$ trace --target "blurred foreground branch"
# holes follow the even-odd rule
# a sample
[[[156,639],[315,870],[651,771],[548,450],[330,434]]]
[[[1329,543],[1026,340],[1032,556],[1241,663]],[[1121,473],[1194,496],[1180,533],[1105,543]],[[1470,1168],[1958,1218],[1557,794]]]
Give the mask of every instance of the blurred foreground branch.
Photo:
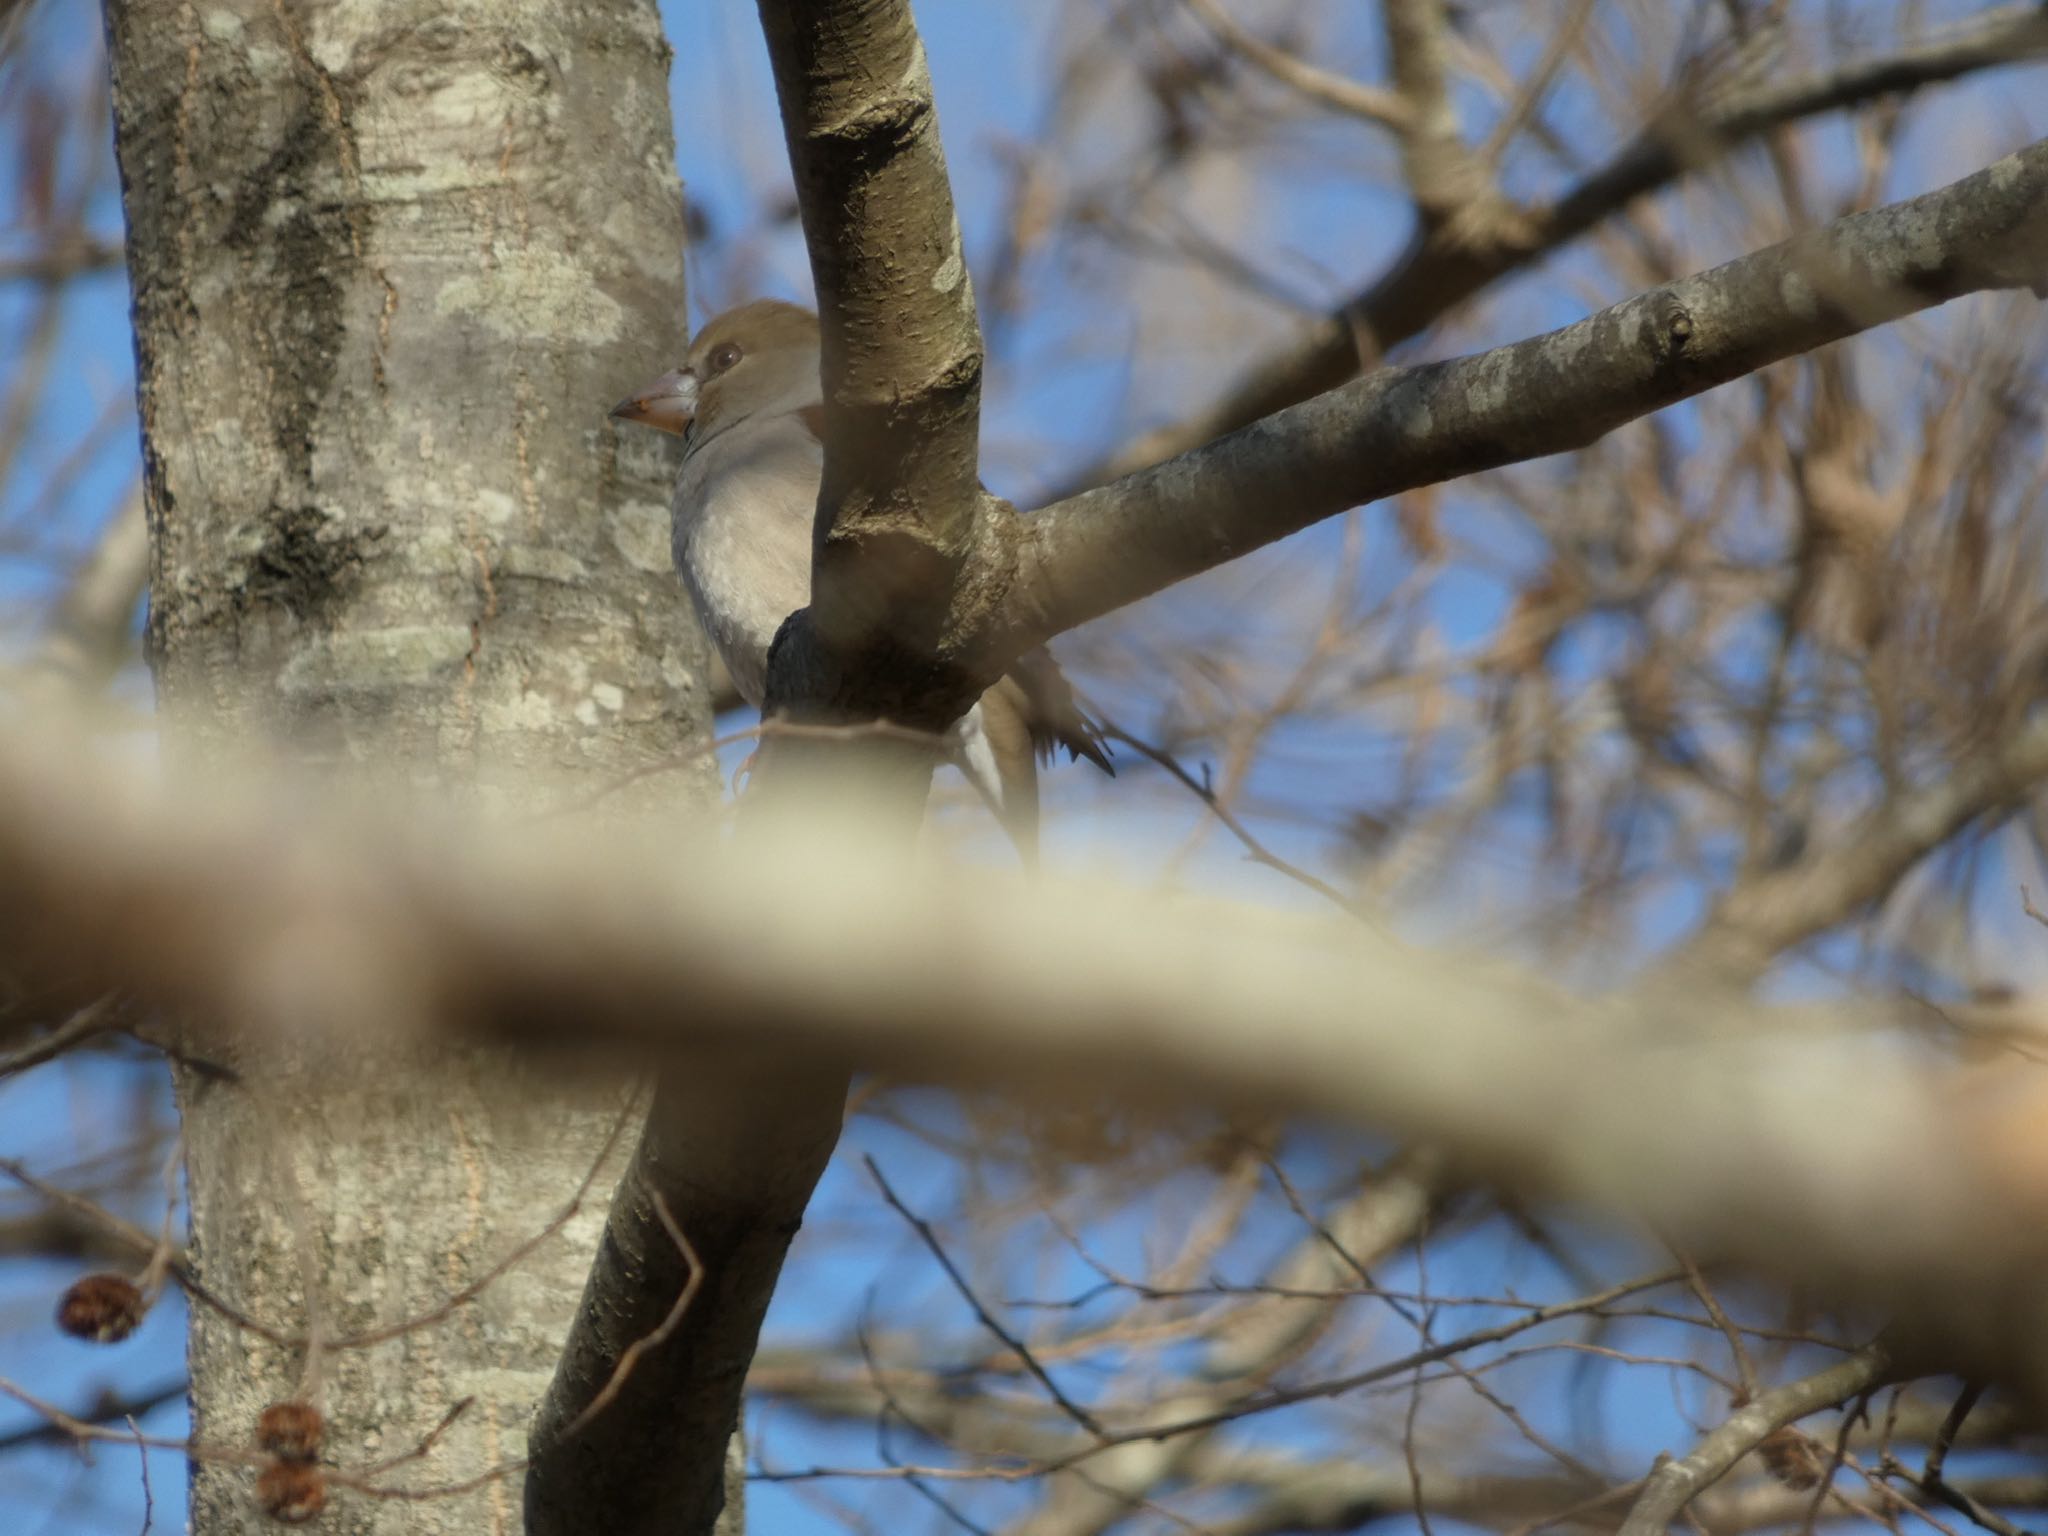
[[[1976,1373],[2040,1386],[2047,1365],[2035,1319],[2048,1148],[2038,1132],[2048,1079],[2015,1058],[1971,1075],[1928,1068],[1882,1029],[1879,1011],[1765,1008],[1699,981],[1590,1002],[1476,956],[1429,954],[1374,938],[1350,922],[1142,897],[1103,885],[937,866],[911,871],[865,846],[857,806],[836,823],[788,824],[735,847],[704,832],[610,837],[588,826],[397,822],[323,805],[314,794],[250,787],[198,801],[124,782],[44,730],[0,745],[0,962],[79,986],[192,1009],[259,1042],[281,1028],[316,1045],[396,1035],[492,1038],[556,1050],[607,1045],[704,1062],[864,1066],[1051,1094],[1077,1083],[1141,1099],[1259,1105],[1427,1138],[1476,1176],[1654,1223],[1693,1253],[1750,1262],[1897,1312],[1902,1351],[1923,1343]]]

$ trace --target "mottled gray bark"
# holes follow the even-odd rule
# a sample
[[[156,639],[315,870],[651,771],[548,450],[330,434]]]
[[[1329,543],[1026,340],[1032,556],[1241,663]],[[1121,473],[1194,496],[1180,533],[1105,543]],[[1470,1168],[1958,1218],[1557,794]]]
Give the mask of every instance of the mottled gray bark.
[[[106,0],[135,313],[152,556],[149,643],[172,761],[198,772],[213,751],[272,736],[294,755],[394,787],[432,783],[517,805],[533,772],[619,773],[696,747],[705,735],[704,654],[668,568],[668,462],[653,444],[617,441],[602,410],[684,331],[680,217],[663,42],[652,0],[393,0],[369,8],[298,0]],[[420,1313],[480,1273],[568,1200],[619,1110],[618,1083],[541,1081],[483,1054],[370,1060],[330,1042],[319,1050],[245,1049],[242,1086],[183,1084],[195,1255],[208,1283],[289,1330],[350,1331]],[[455,1482],[520,1455],[595,1242],[602,1183],[589,1209],[465,1309],[386,1345],[330,1355],[318,1370],[331,1462],[357,1467],[403,1451],[461,1397],[477,1400],[429,1456],[386,1482]],[[304,1362],[196,1308],[190,1340],[197,1439],[244,1446],[261,1406],[298,1389]],[[471,1533],[519,1528],[516,1476],[419,1504],[336,1490],[323,1530]],[[201,1461],[194,1478],[193,1528],[208,1533],[262,1529],[246,1469]],[[651,780],[646,793],[698,803],[714,788],[708,769]]]

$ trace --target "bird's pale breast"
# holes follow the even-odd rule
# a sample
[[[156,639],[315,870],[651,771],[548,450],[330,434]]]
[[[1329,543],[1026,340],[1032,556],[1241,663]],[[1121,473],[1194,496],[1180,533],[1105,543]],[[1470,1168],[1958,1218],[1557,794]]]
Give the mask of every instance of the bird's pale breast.
[[[737,424],[694,449],[685,460],[672,505],[674,559],[708,633],[743,697],[758,708],[763,700],[767,651],[785,617],[808,604],[812,524],[823,461],[820,447],[798,418],[786,416]]]

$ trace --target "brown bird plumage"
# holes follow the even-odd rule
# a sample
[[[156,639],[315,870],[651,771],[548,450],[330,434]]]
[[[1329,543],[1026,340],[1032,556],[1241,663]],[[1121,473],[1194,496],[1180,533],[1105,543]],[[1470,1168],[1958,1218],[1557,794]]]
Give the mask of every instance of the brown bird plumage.
[[[740,694],[757,708],[763,704],[768,648],[785,617],[809,603],[813,516],[823,469],[819,323],[808,309],[768,299],[734,309],[709,322],[693,341],[681,366],[618,404],[611,415],[686,437],[687,446],[672,505],[674,562]],[[1022,658],[948,733],[948,754],[991,803],[1027,862],[1036,860],[1039,817],[1037,765],[1059,747],[1114,774],[1100,728],[1083,712],[1050,652],[1041,648]]]

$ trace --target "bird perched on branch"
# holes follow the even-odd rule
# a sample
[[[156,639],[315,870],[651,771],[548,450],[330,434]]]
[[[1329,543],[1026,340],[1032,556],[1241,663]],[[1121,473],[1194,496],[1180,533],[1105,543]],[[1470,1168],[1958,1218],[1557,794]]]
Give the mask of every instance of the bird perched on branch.
[[[610,416],[684,437],[687,446],[672,501],[674,562],[740,694],[757,709],[763,706],[769,648],[784,619],[810,602],[813,526],[824,462],[819,322],[813,313],[772,299],[741,306],[710,321],[694,339],[681,365],[620,402]],[[945,735],[946,753],[994,808],[1027,863],[1035,859],[1039,816],[1037,766],[1059,746],[1113,774],[1101,728],[1084,713],[1050,653],[1041,648],[1021,658]]]

